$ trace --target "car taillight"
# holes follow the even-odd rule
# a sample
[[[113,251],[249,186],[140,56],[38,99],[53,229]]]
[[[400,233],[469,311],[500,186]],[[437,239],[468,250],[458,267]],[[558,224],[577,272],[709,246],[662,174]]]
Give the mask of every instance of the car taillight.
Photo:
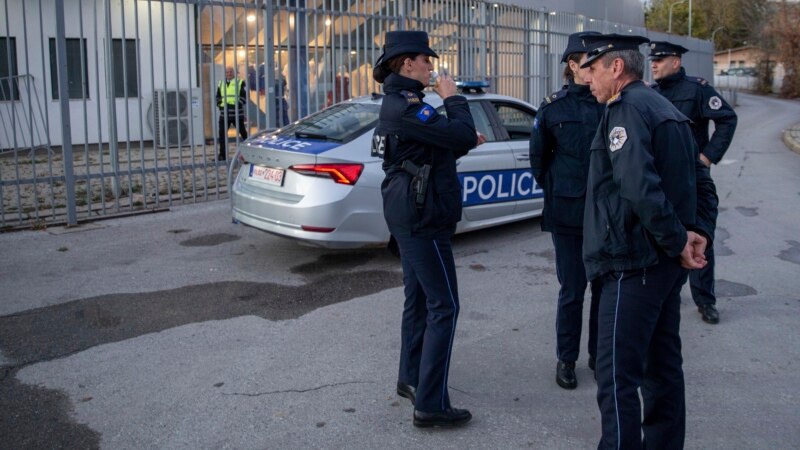
[[[290,169],[302,174],[306,175],[324,177],[329,177],[337,183],[351,185],[355,185],[363,170],[363,164],[303,164],[291,166]]]

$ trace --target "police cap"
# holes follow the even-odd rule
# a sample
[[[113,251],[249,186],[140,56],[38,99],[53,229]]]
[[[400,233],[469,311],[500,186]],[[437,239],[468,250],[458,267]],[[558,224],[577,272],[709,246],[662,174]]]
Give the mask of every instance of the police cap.
[[[650,44],[651,51],[648,58],[656,60],[669,56],[677,56],[679,57],[690,50],[682,46],[664,41],[652,41]]]
[[[565,50],[562,56],[561,61],[563,63],[567,62],[568,57],[572,54],[577,53],[585,53],[586,49],[583,38],[586,36],[595,35],[600,35],[600,33],[595,31],[587,31],[583,32],[579,32],[569,35],[567,48]]]
[[[581,67],[584,68],[589,67],[593,62],[604,54],[610,51],[627,50],[638,50],[641,44],[649,42],[649,39],[645,37],[634,35],[606,34],[600,35],[592,35],[584,37],[587,54],[587,59]]]
[[[375,63],[375,68],[397,56],[404,54],[423,54],[438,58],[438,55],[430,48],[428,34],[423,31],[391,31],[386,33],[385,41],[382,54]]]

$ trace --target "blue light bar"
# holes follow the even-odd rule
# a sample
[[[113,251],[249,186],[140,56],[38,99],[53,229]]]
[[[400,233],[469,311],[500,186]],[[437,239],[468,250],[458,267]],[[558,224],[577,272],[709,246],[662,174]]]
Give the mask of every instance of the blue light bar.
[[[488,88],[491,84],[486,80],[481,81],[457,81],[456,84],[457,87],[463,89],[479,89]]]

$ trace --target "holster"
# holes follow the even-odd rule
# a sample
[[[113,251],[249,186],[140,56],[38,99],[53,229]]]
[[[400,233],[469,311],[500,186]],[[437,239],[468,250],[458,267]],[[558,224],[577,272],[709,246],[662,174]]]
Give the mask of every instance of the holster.
[[[421,167],[408,160],[404,160],[401,166],[404,171],[412,175],[412,189],[415,195],[415,203],[418,208],[424,206],[431,166],[427,164],[422,165]]]

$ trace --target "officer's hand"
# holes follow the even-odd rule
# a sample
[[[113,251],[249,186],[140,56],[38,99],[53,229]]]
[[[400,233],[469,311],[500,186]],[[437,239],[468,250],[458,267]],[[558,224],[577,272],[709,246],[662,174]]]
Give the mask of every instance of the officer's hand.
[[[692,231],[687,231],[687,242],[683,250],[680,255],[680,260],[681,266],[687,269],[701,269],[706,266],[707,262],[704,254],[707,244],[706,238]]]
[[[476,132],[477,134],[477,142],[476,147],[486,142],[486,138],[485,135],[481,134],[480,132]]]
[[[457,94],[457,90],[455,82],[451,76],[447,74],[442,74],[439,78],[438,82],[433,88],[434,90],[443,100],[449,97]]]
[[[710,168],[712,163],[704,154],[700,153],[699,157],[701,161],[706,167]]]

